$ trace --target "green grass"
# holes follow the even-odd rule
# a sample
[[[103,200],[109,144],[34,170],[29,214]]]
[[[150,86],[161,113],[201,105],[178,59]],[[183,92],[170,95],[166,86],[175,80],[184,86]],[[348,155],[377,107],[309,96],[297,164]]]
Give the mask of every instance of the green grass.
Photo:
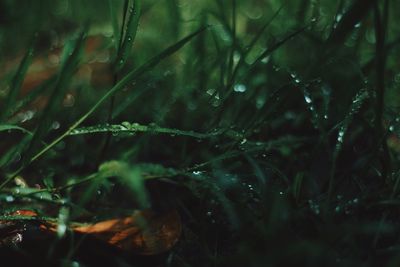
[[[99,262],[111,266],[395,266],[400,264],[399,218],[400,132],[399,113],[400,87],[398,3],[390,0],[318,1],[241,1],[126,0],[122,1],[24,1],[5,1],[0,4],[0,206],[0,220],[14,222],[25,227],[23,243],[10,244],[7,230],[0,229],[0,254],[8,259],[45,266],[99,266]],[[100,241],[68,232],[70,223],[90,223],[131,214],[145,208],[161,213],[168,210],[177,211],[181,216],[182,232],[178,243],[166,254],[148,256],[125,253]],[[40,233],[35,225],[44,220],[58,222],[57,234],[50,236]],[[36,211],[37,218],[16,215],[12,212],[22,209]]]

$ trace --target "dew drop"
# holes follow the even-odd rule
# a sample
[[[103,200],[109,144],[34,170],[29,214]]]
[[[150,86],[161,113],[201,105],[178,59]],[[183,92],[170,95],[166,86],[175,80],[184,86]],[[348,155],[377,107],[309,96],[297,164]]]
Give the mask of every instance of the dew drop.
[[[125,121],[120,124],[127,129],[130,129],[131,127],[131,123],[127,121]]]
[[[344,130],[340,130],[338,134],[338,136],[337,141],[341,143],[343,142],[344,132],[345,134]]]
[[[242,93],[246,91],[247,89],[245,85],[241,84],[236,84],[234,87],[234,91],[240,93]]]
[[[54,121],[51,127],[51,128],[55,130],[60,128],[60,123],[58,121]]]
[[[343,15],[342,14],[338,14],[335,19],[336,21],[337,22],[338,22],[342,19]]]
[[[5,198],[7,202],[13,202],[15,199],[13,196],[9,195],[7,196],[5,197],[7,198]]]
[[[268,57],[264,57],[261,61],[263,64],[267,64],[269,62],[270,58],[270,56],[266,56]]]
[[[312,100],[309,96],[305,95],[304,98],[307,104],[308,102],[308,104],[312,103]]]

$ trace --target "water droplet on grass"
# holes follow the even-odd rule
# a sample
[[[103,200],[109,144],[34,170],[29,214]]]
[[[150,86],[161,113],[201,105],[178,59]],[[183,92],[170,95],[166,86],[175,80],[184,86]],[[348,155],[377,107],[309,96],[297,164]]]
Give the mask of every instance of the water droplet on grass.
[[[342,19],[343,15],[339,13],[339,15],[338,13],[335,19],[337,23],[338,22]]]
[[[246,91],[247,89],[245,85],[241,84],[236,84],[234,87],[234,91],[240,93],[242,93]]]
[[[266,56],[268,57],[264,57],[261,61],[263,64],[267,64],[269,62],[270,58],[270,56]]]
[[[60,123],[58,121],[54,121],[51,127],[51,128],[55,130],[60,128]]]
[[[343,143],[343,139],[345,132],[344,130],[340,130],[338,134],[338,136],[337,140],[339,143]]]
[[[131,123],[127,121],[125,121],[120,124],[127,129],[130,129],[131,127]]]
[[[7,196],[5,197],[7,198],[5,198],[7,202],[13,202],[15,199],[13,196],[9,195]]]

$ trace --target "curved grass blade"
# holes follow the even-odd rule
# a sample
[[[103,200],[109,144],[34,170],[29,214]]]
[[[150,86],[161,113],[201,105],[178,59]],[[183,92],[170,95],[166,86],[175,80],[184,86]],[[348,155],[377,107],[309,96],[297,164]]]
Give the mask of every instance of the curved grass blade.
[[[24,97],[20,100],[15,102],[14,107],[10,108],[9,115],[11,116],[13,115],[24,107],[30,104],[31,103],[41,95],[48,89],[53,86],[56,80],[56,77],[52,77],[41,84],[37,86],[33,89]]]
[[[25,134],[28,134],[16,145],[15,145],[6,152],[0,157],[0,168],[4,167],[7,164],[18,155],[18,154],[28,143],[33,135],[33,133],[26,129],[22,127],[15,125],[6,124],[2,124],[1,126],[0,124],[0,132],[5,131],[20,131]]]
[[[5,124],[1,124],[0,127],[0,132],[4,131],[17,130],[18,130],[24,133],[31,135],[33,135],[33,133],[27,130],[26,129],[16,125]]]
[[[31,139],[32,135],[26,135],[24,138],[6,152],[3,153],[0,159],[0,168],[3,168],[12,162],[12,160],[19,156],[19,154],[29,143]]]
[[[34,49],[35,39],[32,44],[27,51],[19,65],[18,69],[12,80],[9,93],[7,97],[4,110],[2,112],[1,116],[0,116],[2,121],[7,118],[10,114],[10,111],[13,107],[16,101],[18,96],[28,69],[32,61]]]

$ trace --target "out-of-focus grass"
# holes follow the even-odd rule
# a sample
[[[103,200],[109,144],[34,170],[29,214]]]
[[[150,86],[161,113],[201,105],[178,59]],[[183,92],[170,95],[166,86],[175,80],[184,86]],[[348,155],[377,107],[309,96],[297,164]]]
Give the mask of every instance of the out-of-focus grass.
[[[130,214],[136,209],[177,210],[182,217],[183,231],[179,243],[166,255],[139,259],[146,266],[269,266],[399,266],[398,207],[400,121],[398,105],[400,85],[398,3],[394,1],[265,1],[261,0],[201,1],[174,0],[158,1],[41,1],[3,1],[0,5],[0,101],[1,105],[0,146],[0,205],[4,213],[22,208],[36,210],[44,218],[50,218],[66,225],[73,221],[93,222],[105,218]],[[57,240],[43,244],[50,251],[47,259],[72,263],[95,264],[76,250],[78,244],[68,243],[65,254],[57,254]],[[78,250],[93,256],[99,251],[115,265],[136,263],[112,248],[103,248],[89,242]],[[106,100],[112,99],[111,109]]]

